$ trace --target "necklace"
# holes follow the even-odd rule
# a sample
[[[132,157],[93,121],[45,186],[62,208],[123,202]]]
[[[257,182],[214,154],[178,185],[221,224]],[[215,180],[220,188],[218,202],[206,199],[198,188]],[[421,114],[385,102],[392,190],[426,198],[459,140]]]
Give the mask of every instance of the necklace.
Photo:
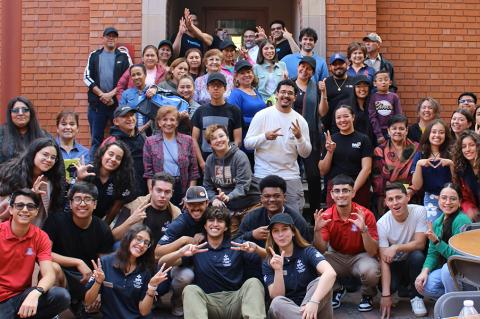
[[[440,158],[440,152],[436,153],[431,152],[433,153],[430,155],[434,158],[432,159],[435,160],[439,158]]]
[[[341,85],[338,85],[338,84],[335,78],[333,78],[334,82],[337,87],[337,91],[341,91],[341,89],[345,83],[347,79],[347,78],[344,79]]]

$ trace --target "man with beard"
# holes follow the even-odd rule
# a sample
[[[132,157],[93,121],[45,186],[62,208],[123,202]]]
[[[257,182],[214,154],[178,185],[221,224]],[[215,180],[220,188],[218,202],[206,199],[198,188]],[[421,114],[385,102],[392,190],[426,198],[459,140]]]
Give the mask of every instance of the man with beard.
[[[259,50],[259,48],[256,42],[256,35],[257,31],[252,28],[248,28],[244,31],[243,36],[243,48],[241,49],[245,49],[248,54],[249,59],[248,61],[253,65],[256,63]]]
[[[291,33],[287,31],[285,27],[285,23],[280,20],[275,20],[270,23],[271,36],[275,42],[275,46],[278,59],[281,60],[285,56],[292,53],[301,51],[295,42]]]
[[[358,311],[364,312],[373,310],[373,298],[377,292],[377,286],[380,275],[380,268],[376,257],[378,250],[378,236],[375,218],[372,212],[352,201],[355,195],[353,179],[346,175],[340,174],[333,178],[331,195],[335,203],[324,212],[320,210],[315,213],[315,228],[314,245],[321,252],[337,273],[338,277],[354,276],[360,278],[362,298],[358,306]],[[333,291],[332,306],[335,310],[341,306],[341,300],[346,293],[346,289],[341,285],[339,290]]]
[[[310,155],[312,147],[310,142],[308,125],[303,116],[292,109],[298,89],[295,83],[291,80],[284,80],[278,83],[276,90],[276,101],[275,105],[257,112],[253,118],[245,138],[244,143],[246,148],[255,150],[255,164],[253,182],[258,184],[261,179],[269,175],[277,175],[283,178],[287,183],[286,198],[286,206],[292,210],[299,213],[303,210],[304,202],[303,186],[301,180],[299,168],[297,161],[298,156],[305,158]]]
[[[319,85],[322,96],[322,100],[319,106],[319,111],[325,130],[329,130],[333,133],[338,131],[335,122],[334,115],[336,108],[340,105],[339,102],[345,100],[351,101],[354,96],[354,87],[355,77],[349,77],[347,73],[347,57],[342,53],[334,53],[330,58],[330,70],[332,75],[321,81]]]
[[[103,139],[106,125],[113,117],[113,112],[118,103],[116,96],[117,91],[116,87],[119,79],[131,64],[131,60],[128,54],[117,49],[118,31],[113,27],[107,27],[103,33],[103,47],[90,53],[87,65],[85,69],[83,78],[84,82],[88,88],[88,101],[89,105],[88,112],[88,121],[90,126],[91,136],[91,145],[89,158],[93,160],[96,149],[100,146]]]
[[[301,49],[300,52],[287,55],[282,60],[286,65],[287,67],[289,78],[294,79],[297,77],[297,68],[299,64],[303,57],[307,56],[312,57],[314,60],[315,58],[316,66],[312,77],[315,82],[325,79],[328,75],[328,68],[325,59],[316,54],[313,50],[318,39],[317,33],[314,29],[310,28],[305,28],[300,31],[299,40]]]

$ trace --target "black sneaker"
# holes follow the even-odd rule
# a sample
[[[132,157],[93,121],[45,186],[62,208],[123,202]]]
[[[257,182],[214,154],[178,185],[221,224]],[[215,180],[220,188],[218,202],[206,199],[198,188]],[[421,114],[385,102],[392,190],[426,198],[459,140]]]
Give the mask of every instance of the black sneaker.
[[[367,312],[373,310],[373,304],[372,297],[368,296],[362,296],[362,298],[357,308],[359,312]]]
[[[335,309],[339,308],[341,305],[341,299],[346,295],[347,291],[342,285],[340,289],[341,290],[338,290],[333,293],[332,302],[332,308]]]

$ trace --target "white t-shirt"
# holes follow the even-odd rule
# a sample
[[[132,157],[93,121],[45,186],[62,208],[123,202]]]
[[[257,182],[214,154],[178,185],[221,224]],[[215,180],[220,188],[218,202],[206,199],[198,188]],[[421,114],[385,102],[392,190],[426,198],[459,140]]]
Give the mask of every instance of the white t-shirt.
[[[305,119],[298,113],[292,109],[289,113],[283,113],[276,109],[276,106],[271,106],[256,113],[252,120],[244,140],[245,148],[255,150],[255,170],[254,177],[261,178],[273,174],[281,177],[286,180],[300,179],[299,167],[297,163],[297,159],[298,155],[304,158],[309,156],[312,148],[310,143],[308,125]],[[295,120],[298,120],[302,135],[301,139],[296,139],[290,128]],[[267,140],[265,136],[265,132],[280,129],[278,133],[283,134],[283,136],[279,136],[274,140]]]
[[[408,209],[409,213],[407,219],[401,223],[394,219],[390,210],[381,217],[377,222],[377,228],[379,239],[379,248],[386,248],[396,244],[405,244],[412,241],[414,238],[415,233],[423,233],[427,231],[426,216],[426,210],[424,206],[409,204]],[[398,252],[394,258],[394,261],[404,260],[408,254],[403,252]]]

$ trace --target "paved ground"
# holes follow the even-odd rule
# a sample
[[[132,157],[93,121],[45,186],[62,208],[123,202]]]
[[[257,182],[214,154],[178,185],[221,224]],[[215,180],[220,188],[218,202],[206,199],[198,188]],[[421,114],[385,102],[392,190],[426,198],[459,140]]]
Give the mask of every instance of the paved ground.
[[[373,311],[365,313],[358,312],[356,309],[358,303],[360,299],[360,294],[358,293],[350,293],[346,295],[342,301],[342,305],[341,308],[334,311],[334,319],[376,319],[380,318],[378,295],[375,301],[375,308]],[[402,298],[394,297],[394,307],[391,318],[394,319],[413,319],[415,317],[411,311],[410,303],[408,298]],[[176,317],[171,315],[169,310],[166,305],[162,305],[162,307],[154,311],[153,319],[180,319],[184,317]],[[429,312],[429,316],[423,318],[433,318],[433,309],[434,303],[427,300],[426,305]],[[60,317],[63,319],[73,319],[73,316],[69,313],[65,313]]]

